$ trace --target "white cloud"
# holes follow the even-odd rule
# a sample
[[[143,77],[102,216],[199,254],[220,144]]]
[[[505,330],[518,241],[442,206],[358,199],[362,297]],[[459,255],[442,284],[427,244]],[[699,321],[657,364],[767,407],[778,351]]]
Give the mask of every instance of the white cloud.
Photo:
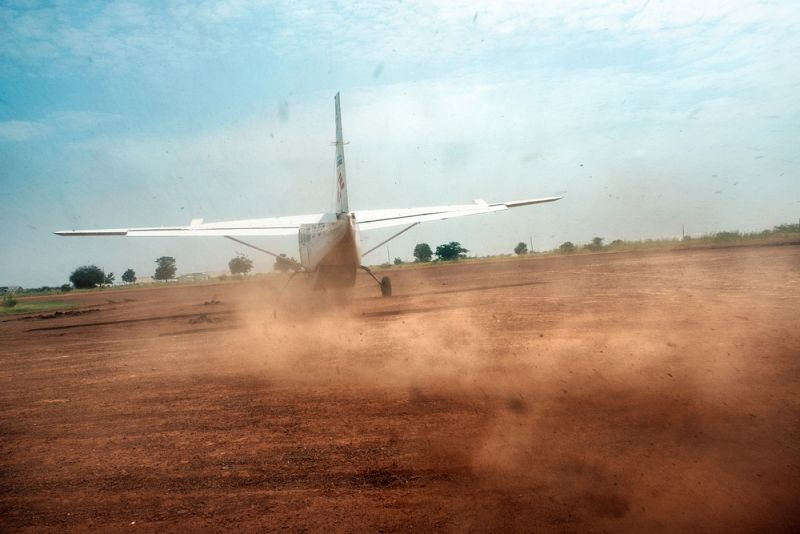
[[[765,55],[791,42],[789,53],[798,47],[794,29],[800,21],[800,9],[792,2],[761,3],[748,0],[697,3],[693,0],[650,1],[646,2],[591,0],[531,3],[526,1],[487,2],[418,0],[409,2],[328,4],[305,1],[247,2],[240,0],[220,0],[146,5],[125,1],[112,1],[99,10],[88,7],[50,7],[34,9],[0,9],[0,48],[4,55],[22,63],[56,62],[66,69],[74,60],[87,61],[106,69],[142,69],[143,65],[181,65],[201,57],[220,57],[237,48],[259,53],[303,58],[312,46],[344,61],[409,61],[447,64],[465,58],[488,58],[506,52],[538,55],[544,47],[595,47],[599,39],[607,45],[662,47],[657,54],[670,68],[700,61],[724,65],[726,61],[766,61]]]
[[[0,122],[0,140],[7,141],[33,141],[59,133],[92,132],[97,128],[118,119],[119,115],[98,112],[71,110],[63,110],[50,114],[38,121],[14,120]]]
[[[0,122],[0,140],[5,141],[26,141],[42,137],[48,134],[51,130],[45,125],[39,122],[11,120],[11,121]]]
[[[252,36],[241,35],[237,44],[235,27],[225,25],[247,18],[258,5],[254,3],[227,0],[200,3],[184,1],[163,6],[159,4],[146,5],[125,1],[111,1],[98,10],[93,5],[68,3],[58,7],[16,8],[7,7],[0,10],[0,49],[5,56],[23,64],[35,64],[48,60],[63,68],[70,68],[75,60],[82,61],[89,59],[96,65],[107,69],[124,69],[130,64],[137,64],[144,59],[154,63],[174,65],[186,60],[203,56],[224,54],[231,46],[252,43]]]
[[[56,128],[62,130],[82,131],[91,129],[99,126],[119,119],[119,115],[99,112],[72,110],[63,110],[49,115],[47,122]]]

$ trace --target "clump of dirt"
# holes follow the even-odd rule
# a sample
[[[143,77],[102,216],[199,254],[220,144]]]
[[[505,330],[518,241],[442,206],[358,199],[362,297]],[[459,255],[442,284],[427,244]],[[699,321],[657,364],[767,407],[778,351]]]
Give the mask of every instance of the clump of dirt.
[[[204,314],[200,314],[200,315],[190,318],[189,321],[190,324],[212,323],[218,323],[223,321],[225,318],[216,316],[211,316]]]
[[[528,410],[527,404],[525,402],[520,396],[508,398],[506,404],[506,408],[513,413],[522,414],[526,413]]]
[[[405,470],[394,470],[383,468],[365,470],[353,476],[351,481],[354,486],[366,486],[387,488],[405,485],[412,481],[415,477],[412,472]]]
[[[79,310],[75,310],[57,311],[52,313],[44,314],[40,314],[33,316],[27,316],[20,319],[21,320],[27,320],[34,319],[41,320],[52,319],[62,317],[71,317],[83,315],[89,313],[97,312],[102,311],[98,308],[92,308],[94,309]]]

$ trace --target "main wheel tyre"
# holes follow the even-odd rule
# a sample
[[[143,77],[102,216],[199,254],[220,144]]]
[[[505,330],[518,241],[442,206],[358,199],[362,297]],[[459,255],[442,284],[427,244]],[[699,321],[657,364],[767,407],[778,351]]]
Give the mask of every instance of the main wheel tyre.
[[[383,297],[390,297],[392,294],[392,288],[391,281],[389,277],[383,277],[380,282],[381,293]]]

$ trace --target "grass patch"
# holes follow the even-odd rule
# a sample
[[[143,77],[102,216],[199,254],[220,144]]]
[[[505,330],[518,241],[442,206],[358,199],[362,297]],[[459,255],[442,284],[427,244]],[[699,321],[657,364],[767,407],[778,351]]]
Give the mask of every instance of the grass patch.
[[[50,311],[72,308],[76,306],[75,303],[64,301],[18,301],[16,305],[12,307],[0,307],[0,316],[7,315],[45,312]]]

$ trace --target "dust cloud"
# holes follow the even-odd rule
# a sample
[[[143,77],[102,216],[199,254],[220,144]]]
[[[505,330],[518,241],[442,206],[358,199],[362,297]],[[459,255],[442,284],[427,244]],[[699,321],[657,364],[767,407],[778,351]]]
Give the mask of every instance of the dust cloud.
[[[743,527],[781,529],[797,518],[792,508],[798,485],[795,471],[787,491],[785,469],[796,469],[796,452],[787,453],[787,440],[798,435],[797,425],[787,429],[776,423],[775,407],[760,383],[776,377],[757,357],[766,343],[781,362],[798,348],[796,336],[780,343],[757,325],[769,324],[778,331],[785,317],[775,318],[775,305],[783,285],[763,275],[765,266],[756,253],[742,253],[727,271],[728,261],[710,256],[698,264],[693,258],[653,256],[578,260],[566,270],[543,263],[534,275],[544,277],[546,285],[525,287],[480,281],[485,291],[468,291],[479,281],[472,277],[461,280],[462,293],[443,286],[438,273],[422,270],[406,277],[416,283],[413,293],[388,300],[334,293],[316,294],[297,284],[276,300],[275,289],[238,301],[238,326],[217,341],[239,373],[244,368],[269,380],[327,393],[344,391],[367,398],[392,399],[402,415],[420,410],[440,415],[443,427],[429,431],[416,461],[469,474],[472,488],[549,500],[548,513],[566,513],[570,521],[642,529],[739,530]],[[542,517],[541,505],[516,504],[514,513]],[[528,523],[502,523],[496,525],[520,529]],[[781,436],[776,440],[762,440],[763,433]],[[512,272],[502,272],[500,278],[517,276]]]
[[[342,530],[558,531],[791,531],[800,519],[795,506],[800,494],[800,401],[798,246],[573,256],[392,270],[395,297],[383,299],[365,276],[351,292],[312,292],[299,276],[284,290],[285,279],[277,275],[248,281],[127,292],[113,301],[99,293],[76,296],[97,312],[83,316],[0,323],[3,345],[18,347],[13,357],[4,356],[0,402],[7,415],[3,484],[15,490],[0,496],[0,509],[37,511],[12,518],[17,527],[55,524],[69,512],[76,525],[125,515],[133,502],[164,525],[245,522],[253,528],[279,524],[319,530],[335,524]]]

